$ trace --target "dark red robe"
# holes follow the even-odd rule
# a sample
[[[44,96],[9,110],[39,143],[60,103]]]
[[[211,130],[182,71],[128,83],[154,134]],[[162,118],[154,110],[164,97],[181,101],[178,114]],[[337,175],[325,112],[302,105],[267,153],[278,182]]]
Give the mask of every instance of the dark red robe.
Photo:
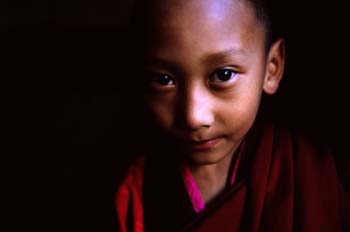
[[[349,195],[340,181],[332,155],[328,150],[318,148],[307,138],[290,130],[280,128],[270,125],[264,125],[252,129],[247,135],[244,148],[242,152],[235,184],[225,191],[212,202],[199,214],[194,211],[178,170],[176,162],[172,162],[167,154],[140,160],[131,166],[116,195],[116,211],[121,232],[150,232],[193,231],[204,232],[209,231],[226,232],[246,231],[253,232],[257,231],[266,232],[281,231],[285,232],[300,231],[316,232],[341,231],[350,231],[349,222]]]

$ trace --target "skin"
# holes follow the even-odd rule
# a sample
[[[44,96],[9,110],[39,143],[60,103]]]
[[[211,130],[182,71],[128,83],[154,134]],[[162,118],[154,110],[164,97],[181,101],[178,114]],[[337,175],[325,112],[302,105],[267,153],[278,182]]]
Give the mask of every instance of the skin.
[[[162,4],[154,5],[151,41],[147,46],[145,65],[147,89],[146,94],[146,101],[153,118],[159,128],[175,142],[187,159],[191,171],[205,202],[209,202],[225,188],[233,154],[244,138],[251,127],[257,114],[262,93],[272,94],[276,91],[283,72],[284,62],[284,49],[283,40],[277,40],[271,47],[267,53],[264,46],[265,40],[265,30],[262,24],[256,19],[253,9],[245,1],[233,0],[189,0],[183,1],[163,0]]]

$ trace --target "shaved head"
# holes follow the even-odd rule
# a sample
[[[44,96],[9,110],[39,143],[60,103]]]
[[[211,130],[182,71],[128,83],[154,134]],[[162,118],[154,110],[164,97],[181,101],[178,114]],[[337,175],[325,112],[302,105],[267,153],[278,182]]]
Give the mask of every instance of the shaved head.
[[[221,17],[223,13],[227,12],[227,10],[231,8],[233,4],[246,4],[253,10],[257,22],[263,26],[265,30],[265,42],[267,50],[271,46],[272,42],[280,37],[277,31],[273,28],[272,19],[272,12],[271,10],[272,0],[183,0],[185,1],[177,0],[136,0],[136,3],[132,20],[133,27],[137,30],[139,35],[144,35],[150,32],[149,30],[156,24],[167,23],[170,14],[174,12],[180,13],[187,9],[195,8],[199,10],[203,6],[212,8],[209,17]],[[143,28],[148,28],[143,31],[139,30]]]

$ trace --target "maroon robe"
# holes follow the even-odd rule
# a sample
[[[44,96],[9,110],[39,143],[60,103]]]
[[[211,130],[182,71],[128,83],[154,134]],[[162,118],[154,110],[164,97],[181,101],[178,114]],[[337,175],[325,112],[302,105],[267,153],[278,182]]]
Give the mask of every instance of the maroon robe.
[[[177,163],[169,161],[168,154],[140,160],[131,166],[116,195],[116,210],[121,232],[195,231],[202,232],[211,231],[226,232],[247,231],[251,232],[292,231],[324,232],[329,231],[350,231],[349,222],[349,195],[339,180],[337,171],[331,154],[328,150],[316,148],[310,140],[303,136],[290,130],[280,128],[270,125],[254,127],[247,135],[246,142],[238,168],[237,179],[234,185],[226,190],[212,202],[199,214],[194,211],[180,175],[177,168]]]

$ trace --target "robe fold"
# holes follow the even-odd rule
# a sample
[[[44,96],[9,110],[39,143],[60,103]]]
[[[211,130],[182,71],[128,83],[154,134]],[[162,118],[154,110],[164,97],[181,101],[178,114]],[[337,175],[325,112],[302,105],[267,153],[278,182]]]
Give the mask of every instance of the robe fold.
[[[116,195],[116,209],[120,232],[173,232],[187,232],[191,231],[202,232],[212,231],[223,232],[234,232],[243,231],[254,232],[281,231],[285,232],[300,231],[316,232],[337,231],[350,231],[349,194],[341,182],[331,153],[326,149],[322,149],[315,145],[304,136],[294,131],[267,124],[254,126],[245,137],[245,147],[236,153],[241,152],[234,184],[230,186],[199,212],[194,209],[192,201],[180,172],[178,162],[173,162],[169,154],[162,154],[158,156],[152,156],[139,160],[130,167]]]

